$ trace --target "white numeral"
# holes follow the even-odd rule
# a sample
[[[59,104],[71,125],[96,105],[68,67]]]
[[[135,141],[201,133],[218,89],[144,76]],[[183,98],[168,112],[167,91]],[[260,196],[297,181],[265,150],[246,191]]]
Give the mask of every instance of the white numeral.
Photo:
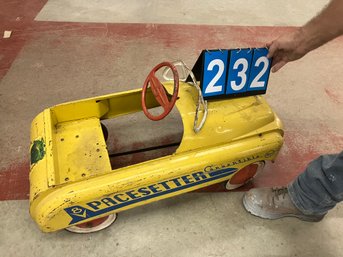
[[[241,65],[243,66],[241,71],[239,71],[237,75],[241,78],[241,82],[238,86],[236,83],[236,81],[231,81],[231,88],[235,91],[241,90],[245,85],[247,80],[247,76],[246,73],[248,69],[248,63],[247,59],[243,58],[239,58],[241,59],[237,59],[233,66],[233,69],[236,70]]]
[[[262,87],[262,88],[264,87],[266,82],[264,81],[259,81],[260,78],[264,75],[268,68],[269,64],[269,62],[266,56],[260,56],[262,57],[258,58],[255,64],[255,67],[259,67],[261,63],[264,65],[262,69],[253,80],[250,86],[250,88],[255,88]]]
[[[214,67],[214,66],[218,66],[218,68],[219,68],[217,73],[214,77],[210,82],[207,87],[205,91],[205,93],[210,93],[221,92],[223,88],[223,85],[215,85],[216,83],[221,77],[224,71],[224,63],[222,60],[218,59],[213,59],[209,64],[207,70],[212,71]]]

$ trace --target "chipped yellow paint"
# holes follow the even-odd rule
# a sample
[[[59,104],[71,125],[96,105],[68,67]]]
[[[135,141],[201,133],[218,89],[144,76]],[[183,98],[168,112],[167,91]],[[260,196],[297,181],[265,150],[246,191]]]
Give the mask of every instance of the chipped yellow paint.
[[[141,90],[134,90],[57,105],[44,111],[33,120],[31,130],[31,142],[40,137],[46,142],[46,156],[30,169],[30,213],[42,231],[50,232],[117,212],[194,190],[229,179],[233,174],[229,173],[217,179],[198,181],[194,178],[199,171],[205,179],[209,171],[214,172],[227,169],[238,170],[254,162],[262,160],[274,160],[283,142],[282,124],[262,96],[257,96],[226,100],[216,100],[208,103],[208,117],[203,128],[198,134],[194,134],[193,127],[197,97],[197,92],[190,84],[180,82],[179,98],[176,104],[183,121],[184,133],[180,146],[174,154],[112,171],[99,120],[113,118],[142,110],[140,102]],[[148,91],[147,100],[149,108],[158,106],[152,95]],[[90,216],[85,212],[78,212],[91,207],[93,202],[95,216]],[[113,197],[119,198],[123,203],[113,210]],[[71,224],[72,220],[69,209],[73,212],[74,217],[81,217],[82,221]],[[172,83],[165,83],[167,90],[172,92]],[[130,204],[121,196],[131,195]],[[146,191],[148,187],[150,191],[148,196]],[[101,208],[96,206],[101,203]]]
[[[56,149],[57,156],[58,176],[54,182],[55,183],[49,183],[50,186],[63,184],[71,181],[75,182],[85,178],[99,175],[111,171],[111,167],[106,145],[104,137],[102,132],[99,118],[91,117],[91,118],[59,123],[55,127],[55,138],[54,145]]]

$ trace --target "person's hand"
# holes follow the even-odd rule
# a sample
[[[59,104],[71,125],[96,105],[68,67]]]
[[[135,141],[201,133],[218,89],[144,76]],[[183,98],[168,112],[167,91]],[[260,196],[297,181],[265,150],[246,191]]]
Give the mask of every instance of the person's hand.
[[[299,29],[291,33],[284,35],[269,43],[266,44],[269,49],[269,53],[267,57],[272,58],[273,56],[272,68],[272,72],[276,72],[289,62],[296,60],[304,56],[306,52],[302,45],[303,45],[303,40],[304,36],[302,31]]]

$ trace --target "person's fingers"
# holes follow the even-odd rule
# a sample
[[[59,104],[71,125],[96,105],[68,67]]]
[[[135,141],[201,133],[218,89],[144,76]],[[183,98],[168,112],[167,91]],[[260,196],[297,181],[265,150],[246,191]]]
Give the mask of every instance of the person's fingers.
[[[273,74],[274,73],[281,69],[285,64],[286,66],[287,61],[282,60],[278,62],[277,62],[272,69]]]
[[[268,53],[267,58],[272,58],[277,50],[278,50],[278,43],[274,41],[273,41],[268,48],[269,48],[269,52]]]
[[[275,66],[277,63],[281,61],[282,57],[281,55],[280,57],[280,53],[277,53],[276,55],[275,53],[272,59],[271,67]]]

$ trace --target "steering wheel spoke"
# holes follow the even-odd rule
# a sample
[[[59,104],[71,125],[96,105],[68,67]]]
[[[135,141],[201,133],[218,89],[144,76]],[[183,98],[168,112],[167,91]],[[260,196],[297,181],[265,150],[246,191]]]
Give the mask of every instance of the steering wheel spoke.
[[[169,100],[166,91],[161,83],[154,74],[151,77],[150,82],[150,86],[153,93],[156,99],[161,106],[165,108],[169,106]]]

